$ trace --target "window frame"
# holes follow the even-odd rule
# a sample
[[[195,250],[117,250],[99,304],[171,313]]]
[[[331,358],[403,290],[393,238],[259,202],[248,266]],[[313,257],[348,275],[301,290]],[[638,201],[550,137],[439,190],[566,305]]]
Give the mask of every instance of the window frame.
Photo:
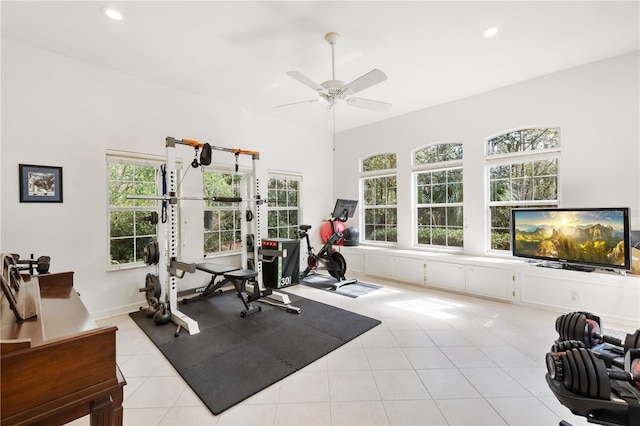
[[[362,158],[359,162],[360,170],[359,182],[360,182],[359,194],[360,200],[359,204],[360,218],[360,228],[365,232],[361,232],[361,243],[369,245],[374,245],[397,246],[397,230],[398,226],[397,205],[398,184],[397,177],[397,154],[392,152],[380,153],[372,154]],[[385,209],[385,216],[389,211],[395,210],[394,214],[396,220],[394,226],[389,226],[385,223],[384,228],[395,228],[396,232],[395,241],[386,240],[373,240],[367,238],[367,211],[375,209]],[[396,181],[395,192],[395,204],[377,204],[369,206],[366,202],[366,181],[372,179],[387,178],[392,176]],[[396,167],[394,168],[371,170],[364,171],[364,163],[368,160],[378,156],[387,156],[393,154]]]
[[[302,174],[292,172],[278,171],[268,171],[267,184],[267,238],[275,238],[298,239],[298,232],[301,221],[302,190],[303,178]],[[278,188],[274,189],[270,189],[271,179],[282,180],[295,180],[297,183],[297,203],[295,207],[290,205],[282,206],[274,205],[277,199],[277,194]],[[280,212],[287,212],[288,219],[290,220],[292,211],[296,211],[296,220],[293,226],[289,220],[286,227],[276,225],[272,227],[271,219],[272,215],[269,213],[276,212],[276,217],[279,222],[280,216]],[[283,235],[282,231],[288,227],[288,235]],[[276,191],[276,196],[272,198],[271,191]],[[288,192],[287,188],[284,192]]]
[[[497,207],[526,208],[561,207],[561,142],[562,136],[560,126],[548,125],[526,126],[497,133],[485,139],[485,189],[486,193],[485,202],[486,221],[485,228],[485,250],[489,253],[504,255],[511,254],[510,237],[508,250],[493,248],[493,224],[492,209]],[[555,200],[535,200],[535,176],[531,176],[532,180],[531,199],[521,200],[492,201],[492,169],[496,167],[532,164],[555,159],[556,164],[555,187],[556,196]],[[552,129],[556,131],[557,145],[553,147],[505,153],[492,153],[490,149],[491,141],[501,136],[518,131],[535,130],[538,129]],[[510,224],[508,231],[510,235]]]
[[[105,157],[106,185],[106,206],[107,250],[107,271],[119,270],[146,266],[142,255],[138,259],[138,254],[142,254],[143,247],[138,247],[138,240],[144,239],[148,242],[157,239],[157,226],[153,234],[137,234],[136,229],[137,225],[135,217],[137,212],[148,216],[151,212],[159,212],[158,200],[147,201],[148,205],[145,205],[144,200],[137,200],[143,205],[135,206],[136,201],[132,200],[133,205],[127,206],[115,206],[111,204],[111,184],[114,180],[110,179],[111,164],[124,164],[138,166],[151,167],[155,169],[154,194],[142,194],[156,196],[158,192],[158,171],[160,166],[166,162],[164,157],[127,152],[108,150]],[[133,234],[130,236],[124,236],[112,237],[111,217],[113,212],[133,212]],[[111,257],[112,247],[112,241],[115,239],[124,239],[127,238],[133,238],[133,250],[134,262],[118,263],[112,263]]]
[[[453,141],[444,141],[428,144],[420,147],[412,151],[412,171],[413,229],[413,247],[421,249],[433,249],[460,252],[464,251],[464,177],[463,158],[464,148],[462,143]],[[453,207],[461,208],[462,221],[459,227],[450,226],[453,228],[459,228],[462,233],[462,245],[449,245],[449,228],[448,219],[444,226],[445,232],[446,244],[420,243],[419,231],[421,227],[418,223],[419,219],[419,209],[424,208],[448,208]],[[451,172],[459,169],[461,177],[460,183],[462,199],[457,202],[450,202],[446,200],[442,203],[422,203],[418,198],[418,190],[419,186],[418,181],[419,175],[426,173],[433,173],[444,172],[448,175]],[[460,151],[460,157],[455,159],[430,162],[418,164],[417,154],[427,149],[446,145],[455,145],[459,147]],[[446,182],[444,188],[450,187]],[[433,241],[433,235],[431,235],[431,241]]]
[[[203,243],[202,249],[204,258],[213,258],[222,256],[235,255],[240,254],[244,246],[244,244],[241,238],[242,232],[242,228],[241,207],[240,203],[229,202],[229,203],[218,202],[213,206],[208,206],[205,198],[202,204],[203,231],[202,229]],[[213,164],[202,169],[202,184],[203,198],[208,197],[207,190],[207,185],[205,181],[207,174],[227,175],[232,177],[237,176],[238,191],[232,196],[240,197],[241,189],[240,187],[243,176],[249,172],[246,168],[242,167],[237,170],[227,165]],[[206,216],[208,211],[215,212],[212,216],[211,220],[214,224],[217,215],[219,224],[221,214],[232,212],[233,218],[233,226],[231,230],[225,229],[220,229],[213,231],[208,231],[205,223],[208,221]],[[232,248],[228,250],[207,251],[207,242],[208,236],[217,233],[218,235],[218,247],[223,247],[222,233],[230,231],[234,237],[232,243]],[[216,195],[219,196],[230,196],[228,195]],[[232,184],[237,183],[232,180]]]

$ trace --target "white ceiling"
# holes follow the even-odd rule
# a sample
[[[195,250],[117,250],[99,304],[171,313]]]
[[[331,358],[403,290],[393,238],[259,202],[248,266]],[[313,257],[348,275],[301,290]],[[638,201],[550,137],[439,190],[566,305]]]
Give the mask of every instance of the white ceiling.
[[[407,1],[255,1],[134,1],[116,2],[75,1],[61,2],[1,1],[2,37],[35,46],[244,108],[247,113],[258,112],[321,129],[332,129],[331,120],[325,104],[315,103],[279,108],[274,106],[315,98],[315,91],[285,75],[286,71],[295,70],[320,83],[331,78],[331,47],[324,39],[324,34],[331,31],[340,32],[341,38],[336,47],[336,79],[348,82],[375,68],[386,72],[388,80],[360,92],[357,96],[392,103],[393,107],[389,113],[379,113],[342,104],[336,109],[336,130],[341,131],[465,97],[549,73],[639,49],[639,1],[495,1]],[[124,17],[122,21],[113,21],[100,13],[100,7],[108,4],[120,10]],[[501,30],[494,38],[483,38],[482,30],[495,25]]]

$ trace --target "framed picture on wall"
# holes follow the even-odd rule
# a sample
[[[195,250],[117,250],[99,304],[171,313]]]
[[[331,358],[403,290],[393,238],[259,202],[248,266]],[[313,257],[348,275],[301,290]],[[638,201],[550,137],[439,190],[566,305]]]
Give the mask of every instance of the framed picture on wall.
[[[59,203],[63,202],[63,194],[62,167],[43,166],[33,165],[19,164],[20,202],[48,202]]]

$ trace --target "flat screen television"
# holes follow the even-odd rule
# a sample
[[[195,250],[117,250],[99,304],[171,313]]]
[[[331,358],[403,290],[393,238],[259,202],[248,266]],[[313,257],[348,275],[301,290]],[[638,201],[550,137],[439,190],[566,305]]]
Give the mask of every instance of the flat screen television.
[[[629,208],[578,208],[574,209],[556,208],[529,208],[525,209],[511,209],[511,244],[513,256],[539,260],[541,266],[589,271],[596,269],[606,269],[627,270],[631,269]]]

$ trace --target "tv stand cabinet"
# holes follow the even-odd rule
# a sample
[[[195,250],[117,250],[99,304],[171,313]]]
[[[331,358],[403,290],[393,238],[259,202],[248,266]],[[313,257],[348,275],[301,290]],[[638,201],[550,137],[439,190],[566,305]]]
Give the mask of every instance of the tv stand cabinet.
[[[411,250],[403,250],[365,246],[352,247],[340,247],[341,253],[347,261],[349,270],[435,289],[448,291],[562,312],[581,310],[596,312],[604,321],[630,325],[636,328],[640,323],[640,276],[627,273],[626,275],[598,270],[590,273],[564,269],[542,268],[519,259],[486,257]]]

